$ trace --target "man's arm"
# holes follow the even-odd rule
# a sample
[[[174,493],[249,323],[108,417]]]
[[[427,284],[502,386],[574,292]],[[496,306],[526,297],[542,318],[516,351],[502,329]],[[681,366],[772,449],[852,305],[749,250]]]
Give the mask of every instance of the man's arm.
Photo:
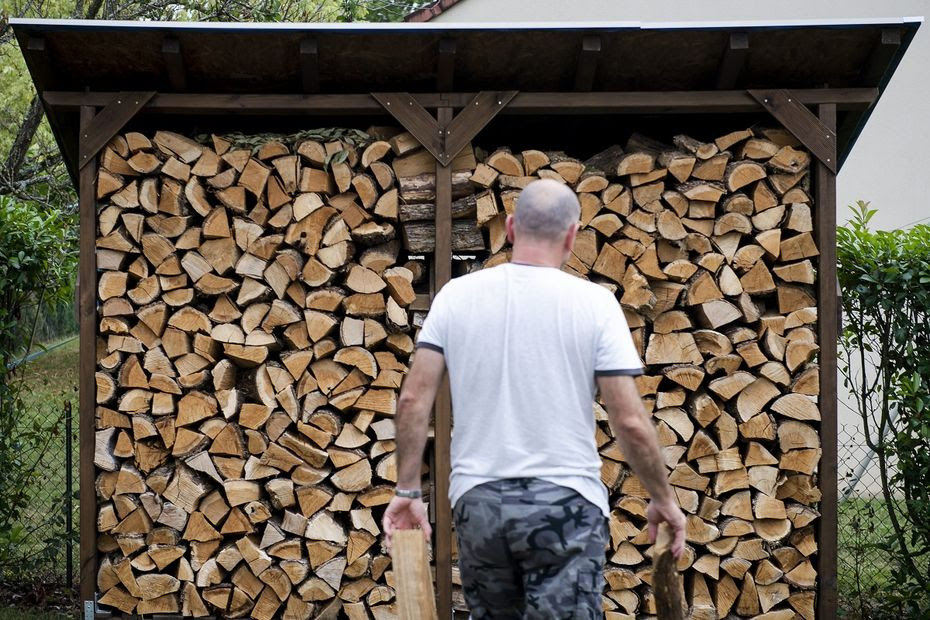
[[[644,411],[640,395],[632,376],[598,376],[597,382],[608,413],[609,422],[625,457],[650,494],[651,500],[647,514],[649,524],[650,540],[654,540],[658,524],[665,521],[672,527],[674,534],[672,550],[676,558],[684,548],[685,518],[678,505],[677,499],[668,481],[655,427]]]
[[[441,383],[445,369],[443,353],[421,346],[416,352],[413,363],[403,383],[395,418],[396,431],[397,489],[419,491],[421,487],[420,472],[428,432],[429,420],[435,398]],[[428,538],[431,530],[422,500],[405,498],[395,496],[386,510],[383,521],[386,544],[390,548],[391,535],[395,529],[410,529],[420,527]]]

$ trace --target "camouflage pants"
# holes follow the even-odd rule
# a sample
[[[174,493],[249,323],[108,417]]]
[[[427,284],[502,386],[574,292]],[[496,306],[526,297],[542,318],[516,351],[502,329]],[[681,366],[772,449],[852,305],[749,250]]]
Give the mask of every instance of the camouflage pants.
[[[474,619],[602,619],[601,596],[603,585],[603,570],[608,533],[607,523],[602,511],[571,489],[533,478],[516,478],[485,483],[466,492],[455,504],[454,519],[458,541],[459,563],[465,598]]]

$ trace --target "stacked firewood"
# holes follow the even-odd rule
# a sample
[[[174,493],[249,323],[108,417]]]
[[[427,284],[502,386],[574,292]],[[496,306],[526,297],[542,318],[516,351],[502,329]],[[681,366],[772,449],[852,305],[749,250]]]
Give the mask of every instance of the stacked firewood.
[[[470,181],[485,190],[474,197],[478,222],[485,230],[492,255],[481,267],[490,267],[509,260],[504,223],[523,187],[536,178],[550,178],[573,187],[581,204],[581,229],[565,270],[615,291],[646,367],[636,383],[657,425],[670,480],[687,515],[687,549],[680,562],[692,618],[754,617],[769,620],[814,617],[816,503],[821,499],[815,475],[821,452],[818,425],[819,368],[812,360],[817,351],[814,281],[816,255],[809,188],[810,155],[785,130],[742,130],[705,143],[680,134],[668,145],[634,134],[624,148],[613,146],[584,162],[553,152],[496,150],[480,160]],[[612,511],[604,603],[607,617],[616,620],[657,613],[651,590],[648,534],[645,527],[646,490],[628,467],[608,425],[604,408],[596,406],[603,481],[611,491]]]
[[[393,413],[422,309],[416,298],[428,279],[422,255],[435,249],[435,160],[407,133],[379,130],[363,145],[347,139],[273,140],[244,149],[216,136],[208,146],[171,132],[116,137],[100,156],[97,254],[99,299],[96,447],[100,602],[126,613],[180,613],[193,616],[390,618],[396,615],[390,559],[380,550],[380,518],[396,477]],[[453,161],[452,247],[457,256],[473,254],[484,269],[509,259],[504,223],[523,187],[535,178],[553,178],[574,188],[582,205],[582,228],[567,270],[612,289],[622,305],[647,368],[638,386],[658,425],[671,480],[688,517],[688,550],[680,563],[694,617],[812,618],[819,439],[813,265],[817,252],[812,236],[808,154],[784,131],[736,131],[707,144],[679,135],[670,146],[637,136],[584,162],[553,152],[465,149]],[[610,489],[613,511],[604,603],[609,619],[654,614],[644,517],[646,494],[611,436],[602,407],[595,407],[605,483]]]
[[[399,203],[391,142],[303,141],[293,147],[272,140],[255,149],[239,148],[216,136],[208,146],[167,131],[150,137],[134,132],[116,138],[102,151],[97,186],[97,253],[99,306],[96,436],[99,566],[97,584],[101,603],[129,614],[174,613],[254,618],[336,616],[341,609],[349,618],[394,617],[394,584],[380,542],[380,516],[393,491],[396,471],[393,416],[399,387],[413,349],[408,309],[417,297],[413,286],[425,276],[422,260],[405,264],[396,229]]]

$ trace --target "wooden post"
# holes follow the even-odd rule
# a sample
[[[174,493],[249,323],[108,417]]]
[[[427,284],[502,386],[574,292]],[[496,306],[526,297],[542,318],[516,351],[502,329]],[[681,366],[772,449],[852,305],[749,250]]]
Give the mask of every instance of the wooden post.
[[[80,381],[79,408],[80,502],[80,584],[81,596],[84,606],[95,604],[96,558],[96,503],[94,466],[95,384],[96,293],[95,228],[96,215],[95,182],[97,165],[95,159],[82,167],[79,174],[80,252],[79,277],[79,330],[80,338],[79,377]],[[87,140],[89,135],[88,129],[95,115],[95,108],[83,105],[80,110],[80,142]]]
[[[825,163],[818,160],[815,164],[816,217],[815,232],[820,255],[818,278],[818,331],[820,375],[820,399],[822,455],[818,472],[821,492],[818,544],[818,594],[817,617],[821,619],[835,618],[837,598],[836,578],[837,562],[837,381],[836,375],[838,324],[837,270],[836,259],[836,176]],[[819,120],[832,131],[836,126],[836,104],[823,104],[818,107]]]
[[[436,581],[438,616],[442,618],[452,618],[451,549],[452,516],[449,495],[449,477],[451,470],[450,452],[451,434],[451,397],[447,376],[436,398],[434,409],[434,425],[435,483],[434,496],[436,521],[434,530],[435,534],[434,554],[436,566]],[[452,199],[452,168],[437,160],[436,169],[436,209],[435,214],[436,242],[433,260],[433,295],[451,279],[452,253],[451,249],[452,219],[451,209]],[[453,112],[452,107],[439,107],[437,114],[439,126],[444,128],[452,120]]]

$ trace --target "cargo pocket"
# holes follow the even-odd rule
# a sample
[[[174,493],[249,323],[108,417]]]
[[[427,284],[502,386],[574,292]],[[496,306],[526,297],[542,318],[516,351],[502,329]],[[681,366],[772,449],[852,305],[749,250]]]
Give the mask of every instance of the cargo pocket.
[[[578,580],[576,586],[576,597],[574,614],[570,617],[574,620],[601,620],[604,616],[601,605],[604,578],[602,571],[584,570],[578,573]]]

